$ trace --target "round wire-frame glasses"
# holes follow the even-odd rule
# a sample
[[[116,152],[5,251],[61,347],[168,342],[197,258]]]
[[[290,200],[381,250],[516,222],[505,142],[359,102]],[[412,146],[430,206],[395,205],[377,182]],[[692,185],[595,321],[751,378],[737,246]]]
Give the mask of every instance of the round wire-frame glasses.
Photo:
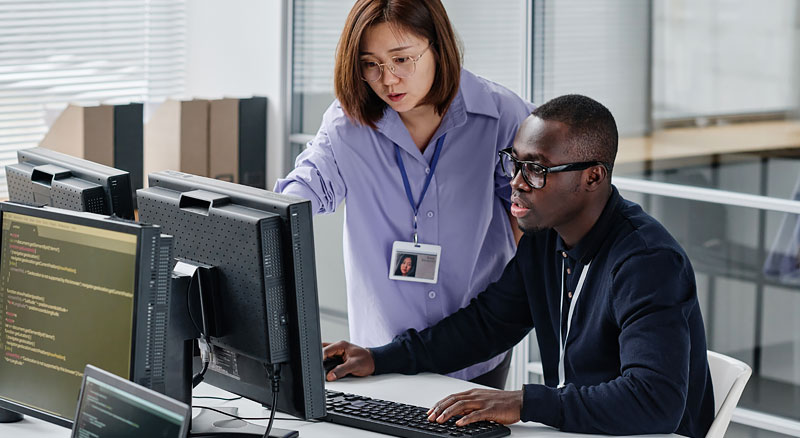
[[[369,82],[374,82],[379,80],[383,76],[384,67],[388,68],[391,73],[399,78],[407,78],[412,76],[415,72],[416,68],[416,64],[419,60],[428,50],[433,44],[429,44],[418,56],[394,56],[386,63],[380,63],[374,60],[366,59],[359,60],[359,66],[362,80]]]

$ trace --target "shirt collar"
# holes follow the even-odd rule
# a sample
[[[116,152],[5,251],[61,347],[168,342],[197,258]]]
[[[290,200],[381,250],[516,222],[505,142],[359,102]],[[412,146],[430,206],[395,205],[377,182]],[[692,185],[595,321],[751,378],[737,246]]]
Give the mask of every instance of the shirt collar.
[[[444,116],[440,125],[431,141],[434,142],[442,135],[453,129],[466,125],[468,112],[498,118],[500,117],[493,99],[483,83],[474,75],[466,70],[462,69],[459,89],[457,94]],[[424,160],[405,126],[396,111],[386,106],[383,116],[376,124],[379,131],[389,139],[414,157]],[[428,147],[424,155],[432,154],[432,148]]]
[[[462,68],[461,75],[460,87],[463,93],[466,111],[475,114],[480,114],[498,119],[500,116],[494,99],[487,88],[486,80],[481,80],[474,74]]]
[[[557,256],[560,260],[562,252],[566,252],[569,257],[573,260],[578,260],[581,264],[586,265],[592,261],[609,235],[614,224],[614,217],[616,212],[621,206],[620,200],[621,198],[616,187],[612,185],[612,192],[601,214],[596,222],[587,234],[571,249],[567,249],[563,241],[560,236],[557,238],[556,247]]]

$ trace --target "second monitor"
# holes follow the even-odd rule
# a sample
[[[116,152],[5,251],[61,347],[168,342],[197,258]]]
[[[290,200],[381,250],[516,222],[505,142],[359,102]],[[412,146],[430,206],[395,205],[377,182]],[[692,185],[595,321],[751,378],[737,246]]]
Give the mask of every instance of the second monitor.
[[[45,205],[71,210],[118,216],[125,219],[134,219],[134,203],[130,172],[110,167],[43,148],[42,147],[17,151],[18,163],[7,165],[6,169],[9,197],[11,201],[40,206]]]
[[[193,280],[195,284],[186,298],[190,322],[210,346],[211,353],[205,380],[213,385],[270,406],[274,388],[269,375],[273,365],[283,363],[276,409],[306,419],[319,418],[325,415],[325,403],[311,207],[308,201],[236,184],[172,171],[149,174],[149,188],[137,191],[140,219],[145,222],[159,224],[164,231],[175,236],[175,256],[182,265],[195,268]]]
[[[169,270],[171,237],[162,235],[159,227],[103,217],[95,214],[74,212],[51,208],[38,208],[4,202],[0,204],[0,309],[0,348],[3,352],[0,362],[0,408],[17,413],[30,415],[64,426],[71,426],[84,368],[91,363],[144,386],[163,392],[165,384],[165,353],[167,314],[169,303]]]

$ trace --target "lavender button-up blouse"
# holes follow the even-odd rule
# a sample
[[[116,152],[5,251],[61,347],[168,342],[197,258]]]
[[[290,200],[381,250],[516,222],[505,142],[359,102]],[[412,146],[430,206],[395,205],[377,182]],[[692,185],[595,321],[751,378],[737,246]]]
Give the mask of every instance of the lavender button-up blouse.
[[[503,87],[463,70],[459,91],[424,153],[420,152],[397,113],[388,107],[375,130],[348,120],[337,100],[326,110],[318,133],[296,160],[296,168],[285,178],[277,181],[274,191],[310,199],[314,213],[332,213],[345,199],[344,261],[348,300],[348,315],[351,341],[365,347],[383,345],[408,328],[422,329],[432,325],[467,304],[491,282],[498,279],[505,265],[514,254],[515,246],[507,212],[510,193],[509,181],[498,167],[498,151],[511,146],[520,123],[530,114],[534,107]],[[411,241],[413,226],[413,212],[405,193],[401,175],[396,161],[394,143],[400,147],[414,199],[418,202],[437,138],[447,134],[434,175],[419,210],[418,233],[420,243],[441,245],[442,249],[438,284],[430,284],[388,280],[391,246],[394,241]],[[503,359],[499,356],[451,374],[462,379],[474,378],[494,368]],[[325,293],[325,285],[319,285],[320,293]]]

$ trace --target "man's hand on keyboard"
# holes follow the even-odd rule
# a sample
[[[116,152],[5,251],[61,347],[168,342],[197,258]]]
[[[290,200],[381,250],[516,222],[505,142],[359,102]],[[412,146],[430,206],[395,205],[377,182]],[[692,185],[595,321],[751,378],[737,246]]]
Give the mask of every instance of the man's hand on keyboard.
[[[464,416],[457,421],[455,425],[462,426],[482,420],[492,421],[503,424],[512,424],[520,421],[521,409],[523,401],[523,391],[503,391],[484,389],[475,389],[451,395],[436,403],[428,412],[428,419],[442,424],[454,416]]]
[[[366,349],[345,341],[340,341],[332,344],[323,343],[323,359],[335,356],[341,356],[343,363],[337,366],[327,373],[326,380],[333,381],[344,377],[350,375],[361,377],[374,374],[375,369],[375,365],[370,351]]]

